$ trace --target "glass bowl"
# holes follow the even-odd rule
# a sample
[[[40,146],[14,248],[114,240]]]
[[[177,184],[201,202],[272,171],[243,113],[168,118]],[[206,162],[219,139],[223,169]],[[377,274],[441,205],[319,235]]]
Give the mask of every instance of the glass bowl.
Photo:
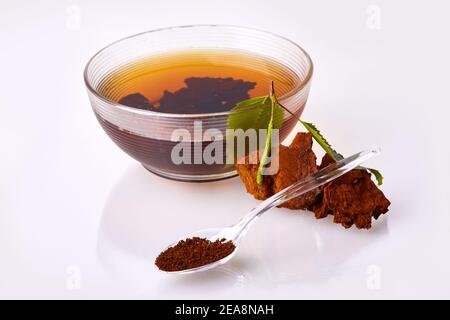
[[[109,99],[100,93],[102,86],[111,74],[133,62],[155,55],[185,50],[233,50],[265,57],[281,64],[296,76],[297,81],[291,90],[279,97],[279,101],[294,114],[299,117],[304,109],[308,96],[313,70],[312,61],[308,54],[297,44],[287,39],[269,32],[243,27],[219,25],[194,25],[159,29],[138,34],[117,41],[102,49],[89,60],[84,71],[84,78],[92,108],[101,126],[111,139],[124,151],[153,173],[167,178],[186,181],[208,181],[222,179],[236,175],[234,165],[197,163],[198,164],[174,164],[171,155],[173,147],[178,143],[171,140],[173,130],[184,129],[193,132],[195,123],[201,120],[203,132],[209,129],[217,129],[225,133],[228,117],[232,111],[195,114],[184,114],[168,113],[132,108]],[[283,124],[279,131],[280,142],[287,136],[296,124],[296,119],[286,111]],[[212,141],[191,140],[192,146],[200,144],[203,149]]]

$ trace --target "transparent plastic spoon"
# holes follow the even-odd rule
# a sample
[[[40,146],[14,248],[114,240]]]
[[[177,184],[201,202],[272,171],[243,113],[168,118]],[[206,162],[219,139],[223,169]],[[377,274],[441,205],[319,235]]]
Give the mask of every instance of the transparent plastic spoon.
[[[212,228],[197,231],[180,239],[181,240],[196,237],[205,238],[211,241],[215,241],[221,239],[231,240],[235,246],[234,252],[221,259],[205,265],[189,269],[178,271],[162,271],[171,274],[182,274],[198,272],[208,270],[214,268],[227,262],[233,257],[237,250],[240,242],[252,223],[259,217],[270,209],[292,199],[317,188],[341,176],[351,170],[357,167],[381,151],[377,146],[372,148],[358,153],[331,164],[315,173],[291,185],[262,202],[254,208],[237,223],[233,225],[223,228]],[[165,248],[165,250],[177,244],[178,241]]]

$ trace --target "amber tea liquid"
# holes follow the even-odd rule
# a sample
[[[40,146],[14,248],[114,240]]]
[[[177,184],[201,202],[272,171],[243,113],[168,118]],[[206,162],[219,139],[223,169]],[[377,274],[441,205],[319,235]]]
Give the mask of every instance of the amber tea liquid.
[[[223,50],[192,50],[152,56],[129,64],[116,70],[102,81],[99,87],[99,93],[108,99],[138,109],[156,111],[164,113],[189,114],[197,114],[228,111],[237,103],[252,97],[267,95],[271,80],[275,82],[278,97],[292,90],[300,81],[294,72],[279,62],[251,53]],[[161,171],[169,171],[176,175],[219,175],[233,170],[228,164],[173,164],[171,160],[171,150],[178,142],[139,135],[119,127],[97,115],[101,124],[110,137],[123,149],[139,161],[148,169],[158,174]],[[296,121],[290,116],[284,123],[280,131],[280,142],[291,131]],[[204,140],[202,148],[211,143]]]

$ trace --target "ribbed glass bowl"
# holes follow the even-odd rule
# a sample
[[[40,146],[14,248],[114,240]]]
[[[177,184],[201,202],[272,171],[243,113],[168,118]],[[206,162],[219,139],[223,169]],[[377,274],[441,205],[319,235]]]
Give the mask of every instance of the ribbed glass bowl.
[[[129,64],[151,56],[185,50],[234,50],[266,57],[281,64],[295,74],[298,80],[293,89],[279,98],[280,102],[293,113],[300,116],[304,109],[309,91],[313,68],[311,58],[300,46],[289,40],[268,32],[243,27],[215,25],[194,25],[160,29],[137,34],[112,43],[95,54],[88,62],[84,73],[84,77],[93,110],[100,124],[111,139],[124,151],[153,173],[168,178],[187,181],[205,181],[216,180],[234,176],[236,172],[233,165],[221,164],[174,164],[171,159],[171,152],[176,142],[171,141],[172,132],[177,129],[185,129],[193,133],[194,122],[201,121],[203,132],[211,128],[217,129],[224,133],[227,127],[228,112],[193,114],[176,114],[137,109],[120,104],[107,98],[100,93],[105,80],[117,70]],[[280,130],[280,142],[286,137],[296,124],[296,119],[285,111],[283,124]],[[210,141],[200,141],[204,148]]]

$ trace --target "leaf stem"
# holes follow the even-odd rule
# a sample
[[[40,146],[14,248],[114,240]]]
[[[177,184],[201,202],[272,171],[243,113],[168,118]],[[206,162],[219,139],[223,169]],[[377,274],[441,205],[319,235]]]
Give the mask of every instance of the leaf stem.
[[[267,163],[268,158],[271,147],[271,139],[273,126],[274,110],[276,104],[276,100],[274,92],[274,83],[275,82],[271,81],[270,88],[270,93],[269,97],[271,101],[271,113],[270,120],[268,124],[266,140],[264,149],[260,162],[258,169],[256,181],[257,181],[257,184],[262,184],[263,180],[263,176],[264,168]]]

